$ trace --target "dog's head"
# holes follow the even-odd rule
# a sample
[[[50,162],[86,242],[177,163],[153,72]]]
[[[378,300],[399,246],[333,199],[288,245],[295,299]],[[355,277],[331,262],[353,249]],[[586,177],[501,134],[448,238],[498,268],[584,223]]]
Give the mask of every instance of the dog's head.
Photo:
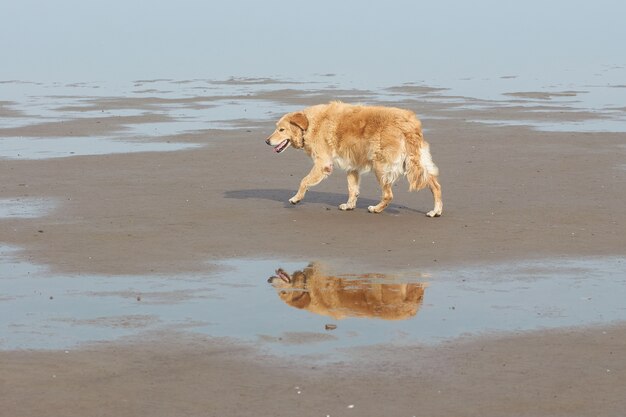
[[[268,279],[268,281],[277,291],[281,299],[288,304],[297,308],[305,308],[310,304],[311,298],[306,286],[307,280],[306,271],[297,271],[290,275],[281,268],[276,270],[276,274]]]
[[[304,147],[304,134],[308,128],[309,122],[306,116],[303,112],[293,112],[285,115],[277,122],[275,131],[266,139],[266,144],[273,146],[276,153],[281,153],[290,145],[297,149]]]

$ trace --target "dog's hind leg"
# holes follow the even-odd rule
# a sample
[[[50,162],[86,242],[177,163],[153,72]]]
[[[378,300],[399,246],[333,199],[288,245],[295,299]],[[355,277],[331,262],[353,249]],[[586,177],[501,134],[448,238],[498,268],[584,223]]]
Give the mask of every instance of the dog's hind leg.
[[[437,217],[441,216],[443,207],[442,198],[441,187],[438,181],[436,176],[430,176],[428,181],[428,185],[433,195],[434,201],[434,209],[427,213],[426,215],[430,217]]]
[[[382,168],[378,163],[373,166],[375,174],[382,189],[382,197],[380,202],[375,206],[369,206],[367,210],[371,213],[379,213],[383,211],[389,204],[393,199],[393,195],[392,188],[393,182],[389,181],[388,177],[385,173]]]
[[[316,163],[311,170],[308,175],[303,178],[300,184],[300,186],[296,194],[292,198],[288,199],[291,204],[296,204],[301,201],[304,197],[309,187],[319,184],[325,178],[332,173],[333,167],[332,163],[328,164],[322,164]]]
[[[383,211],[389,204],[393,200],[392,185],[390,184],[381,184],[382,190],[382,198],[380,202],[375,206],[369,206],[367,210],[371,213],[379,213]]]
[[[339,210],[352,210],[355,208],[358,196],[359,196],[359,189],[360,175],[358,171],[353,170],[348,172],[347,176],[348,186],[348,199],[347,203],[339,205]]]

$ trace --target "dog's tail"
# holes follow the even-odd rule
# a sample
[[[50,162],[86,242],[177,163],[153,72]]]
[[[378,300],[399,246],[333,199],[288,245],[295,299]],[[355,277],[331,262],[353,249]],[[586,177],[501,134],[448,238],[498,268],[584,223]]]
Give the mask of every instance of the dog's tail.
[[[409,184],[409,191],[424,189],[432,176],[436,177],[440,174],[438,168],[433,162],[430,152],[429,145],[424,139],[420,122],[418,121],[414,131],[410,134],[406,135],[407,157],[405,164],[406,173]]]

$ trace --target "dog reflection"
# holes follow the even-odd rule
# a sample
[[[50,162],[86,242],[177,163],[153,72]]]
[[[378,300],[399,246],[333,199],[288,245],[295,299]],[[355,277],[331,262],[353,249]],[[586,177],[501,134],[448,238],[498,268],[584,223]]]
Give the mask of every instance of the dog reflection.
[[[325,275],[318,264],[312,263],[301,271],[296,271],[291,275],[282,269],[278,269],[275,276],[271,276],[268,280],[276,289],[281,299],[290,306],[337,319],[352,317],[376,318],[388,320],[403,320],[415,316],[422,303],[424,294],[425,284],[419,283],[400,283],[388,284],[368,282],[362,280],[342,278]],[[371,278],[365,274],[364,278]]]

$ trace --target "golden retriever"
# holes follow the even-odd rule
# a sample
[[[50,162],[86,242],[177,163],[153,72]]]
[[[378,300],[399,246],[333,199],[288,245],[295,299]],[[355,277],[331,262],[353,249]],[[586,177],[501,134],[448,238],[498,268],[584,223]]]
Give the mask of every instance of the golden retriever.
[[[397,108],[351,105],[340,102],[325,104],[313,106],[300,111],[286,114],[276,123],[276,130],[266,139],[266,143],[274,147],[275,152],[280,153],[290,146],[305,150],[312,159],[314,164],[309,174],[304,177],[297,192],[288,202],[296,204],[303,199],[308,188],[317,184],[332,173],[334,162],[347,171],[348,189],[348,201],[338,207],[342,210],[351,210],[355,208],[359,192],[360,175],[373,170],[382,189],[382,199],[377,205],[367,207],[370,213],[381,213],[393,199],[392,186],[401,174],[407,176],[410,190],[418,190],[429,186],[434,198],[434,209],[426,214],[430,217],[439,217],[442,213],[441,187],[437,179],[439,172],[437,166],[433,163],[428,144],[423,137],[421,123],[412,111]]]
[[[276,270],[276,275],[269,278],[268,282],[272,284],[277,291],[281,299],[290,306],[337,319],[342,319],[348,317],[358,317],[377,318],[389,320],[403,320],[415,316],[422,303],[424,294],[425,284],[421,283],[393,283],[388,284],[364,281],[363,279],[349,279],[325,275],[319,264],[312,263],[301,271],[296,271],[291,275],[282,269]],[[380,278],[374,275],[370,278]]]

